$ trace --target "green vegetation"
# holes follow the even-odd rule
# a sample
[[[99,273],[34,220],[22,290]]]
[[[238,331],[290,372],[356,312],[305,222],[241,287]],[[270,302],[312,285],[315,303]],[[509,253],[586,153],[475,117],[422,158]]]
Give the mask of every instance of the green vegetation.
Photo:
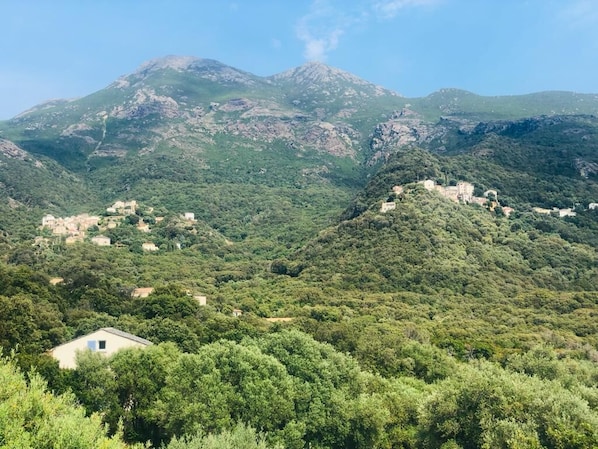
[[[130,447],[121,442],[118,436],[109,438],[98,414],[85,417],[85,411],[77,402],[73,395],[55,396],[48,392],[44,380],[37,374],[30,375],[26,381],[24,375],[17,370],[12,362],[2,359],[0,363],[0,446],[8,448],[39,449],[44,448],[86,449],[97,448],[116,449]]]
[[[0,345],[11,358],[0,363],[0,447],[133,447],[138,444],[167,449],[516,448],[592,448],[598,446],[598,211],[587,206],[598,201],[598,119],[589,115],[564,116],[555,113],[595,113],[595,96],[558,93],[489,98],[447,89],[423,99],[404,99],[340,73],[326,71],[327,85],[318,85],[318,65],[290,75],[264,79],[204,60],[186,70],[145,69],[81,100],[54,103],[0,125],[0,133],[29,152],[21,153],[8,145],[0,155]],[[154,342],[146,349],[125,349],[109,357],[90,352],[79,353],[77,369],[63,371],[47,353],[50,348],[103,327],[114,327]],[[117,227],[91,226],[87,239],[74,245],[38,226],[43,215],[101,214],[116,200],[134,200],[140,204],[135,214],[119,218]],[[447,187],[463,180],[474,184],[477,197],[490,189],[498,191],[485,205],[455,203],[417,183],[427,178]],[[382,152],[374,155],[372,132],[377,123],[395,121]],[[410,128],[422,133],[415,142],[399,146],[392,138]],[[574,208],[576,216],[539,215],[532,208]],[[88,239],[101,233],[111,238],[110,247],[93,246]],[[405,107],[422,114],[414,119],[393,112]],[[132,295],[140,287],[155,288],[147,298]],[[395,200],[396,208],[381,214],[380,205]],[[143,251],[144,242],[154,242],[158,251]],[[142,221],[152,229],[147,234],[136,228]],[[182,218],[185,212],[194,212],[195,221]],[[202,306],[194,296],[208,297]]]

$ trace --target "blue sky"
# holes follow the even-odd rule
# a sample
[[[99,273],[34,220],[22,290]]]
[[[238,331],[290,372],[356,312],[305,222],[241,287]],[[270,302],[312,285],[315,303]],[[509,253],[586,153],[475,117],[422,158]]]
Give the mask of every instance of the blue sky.
[[[0,0],[4,36],[0,44],[0,119],[7,119],[32,106],[48,99],[84,96],[105,87],[118,77],[133,71],[145,60],[172,54],[211,58],[258,75],[267,76],[298,66],[309,60],[319,60],[410,97],[424,96],[444,87],[460,88],[484,95],[508,95],[550,90],[565,90],[598,94],[598,0],[209,0]]]

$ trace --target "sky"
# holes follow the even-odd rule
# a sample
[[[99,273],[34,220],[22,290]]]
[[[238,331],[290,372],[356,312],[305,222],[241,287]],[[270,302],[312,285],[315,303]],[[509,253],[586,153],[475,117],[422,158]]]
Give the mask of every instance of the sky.
[[[0,119],[8,119],[37,104],[51,99],[81,97],[102,89],[120,76],[132,73],[145,61],[167,55],[184,55],[215,59],[225,64],[262,76],[269,76],[314,60],[336,67],[409,97],[425,96],[442,88],[459,88],[481,95],[514,95],[550,90],[598,93],[598,0],[51,0],[0,0],[3,35],[0,44]]]

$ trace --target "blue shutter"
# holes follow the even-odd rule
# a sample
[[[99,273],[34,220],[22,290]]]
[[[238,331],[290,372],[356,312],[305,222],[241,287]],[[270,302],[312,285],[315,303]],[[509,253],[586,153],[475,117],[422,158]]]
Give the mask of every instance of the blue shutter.
[[[94,340],[88,340],[87,342],[87,346],[91,351],[95,351],[96,349],[96,341]]]

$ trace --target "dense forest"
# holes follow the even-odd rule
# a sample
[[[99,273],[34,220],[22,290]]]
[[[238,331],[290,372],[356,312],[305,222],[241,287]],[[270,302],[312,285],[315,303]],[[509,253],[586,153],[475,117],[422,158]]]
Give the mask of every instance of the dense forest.
[[[241,239],[231,246],[200,221],[191,226],[171,215],[153,228],[161,247],[171,248],[152,255],[139,250],[144,237],[134,227],[139,218],[129,218],[108,234],[123,246],[103,248],[87,243],[70,246],[61,241],[37,246],[8,239],[4,248],[6,259],[0,270],[1,346],[5,348],[3,365],[7,378],[34,402],[13,415],[2,436],[7,446],[23,441],[31,447],[42,447],[40,441],[69,441],[72,447],[149,443],[154,447],[320,447],[325,448],[366,447],[593,447],[598,439],[598,346],[595,235],[580,224],[597,222],[592,210],[567,219],[523,213],[508,218],[479,206],[454,203],[412,182],[397,200],[397,209],[381,214],[378,201],[355,217],[323,230],[299,250],[292,243],[285,249],[257,251],[259,240]],[[108,325],[153,341],[153,347],[124,350],[109,358],[92,353],[81,353],[76,370],[64,370],[44,352],[56,345]],[[28,422],[47,422],[55,407],[63,408],[65,426],[19,425]],[[132,288],[149,285],[156,287],[148,298],[131,297]],[[68,430],[89,425],[89,440],[73,439]],[[210,301],[203,307],[188,293],[190,289],[205,293]],[[169,239],[186,242],[182,249],[166,245]],[[5,393],[5,408],[16,400],[12,391]],[[240,318],[230,315],[234,307],[244,311]],[[268,317],[293,318],[272,324]],[[53,286],[49,275],[63,278]],[[381,201],[390,195],[390,180]],[[375,191],[376,178],[365,192]]]

